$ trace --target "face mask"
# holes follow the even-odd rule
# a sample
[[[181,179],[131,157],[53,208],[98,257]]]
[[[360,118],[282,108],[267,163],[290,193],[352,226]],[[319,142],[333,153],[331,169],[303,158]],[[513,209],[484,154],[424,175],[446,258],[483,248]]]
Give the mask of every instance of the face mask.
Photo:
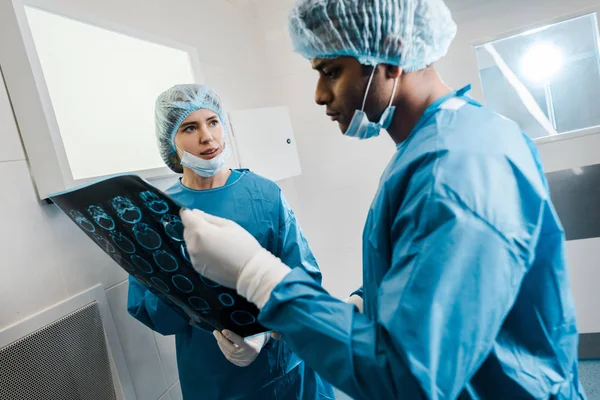
[[[181,165],[191,169],[201,177],[209,177],[213,176],[224,167],[225,164],[231,153],[228,145],[224,144],[225,147],[219,155],[209,160],[205,160],[185,151],[178,149],[184,154],[181,158]]]
[[[353,137],[363,140],[378,136],[382,128],[386,129],[390,126],[395,110],[395,106],[392,106],[392,104],[397,86],[398,79],[395,80],[392,93],[388,107],[384,111],[378,123],[371,122],[364,111],[365,106],[371,83],[376,69],[374,68],[369,80],[364,98],[361,110],[356,110],[348,128],[345,134],[346,136]]]

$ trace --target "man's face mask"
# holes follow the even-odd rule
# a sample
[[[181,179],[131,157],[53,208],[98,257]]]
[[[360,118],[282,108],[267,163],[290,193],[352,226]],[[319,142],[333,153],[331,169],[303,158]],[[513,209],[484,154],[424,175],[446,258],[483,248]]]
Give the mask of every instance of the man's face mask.
[[[361,110],[356,110],[345,134],[346,136],[353,137],[363,140],[378,136],[381,129],[387,129],[391,124],[395,110],[395,106],[392,105],[397,86],[398,78],[395,79],[392,93],[388,107],[384,111],[378,123],[370,122],[367,115],[364,111],[368,94],[376,69],[374,68],[369,80],[366,90]]]

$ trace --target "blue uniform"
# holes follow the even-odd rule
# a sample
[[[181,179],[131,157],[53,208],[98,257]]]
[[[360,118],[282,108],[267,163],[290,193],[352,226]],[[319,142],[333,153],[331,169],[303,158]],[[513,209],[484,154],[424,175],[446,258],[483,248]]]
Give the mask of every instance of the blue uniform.
[[[256,400],[310,400],[334,398],[331,386],[323,381],[295,355],[283,341],[270,340],[253,363],[243,368],[235,366],[224,357],[211,331],[206,331],[193,327],[179,313],[130,277],[128,308],[131,315],[152,329],[164,335],[176,335],[177,360],[182,391],[185,400],[212,400],[233,399]],[[179,181],[165,192],[185,207],[199,209],[211,214],[234,220],[255,236],[263,247],[279,257],[287,264],[302,269],[316,285],[320,285],[321,275],[314,257],[299,227],[292,211],[275,183],[245,170],[234,170],[224,187],[199,191],[186,188]]]
[[[351,306],[332,298],[302,270],[295,267],[273,291],[258,320],[281,333],[291,348],[326,379],[356,399],[586,399],[578,378],[577,359],[578,334],[565,257],[565,236],[550,199],[537,150],[515,123],[491,112],[464,96],[464,89],[441,98],[428,108],[407,139],[397,146],[397,151],[383,174],[367,220],[363,236],[363,276],[364,316]]]

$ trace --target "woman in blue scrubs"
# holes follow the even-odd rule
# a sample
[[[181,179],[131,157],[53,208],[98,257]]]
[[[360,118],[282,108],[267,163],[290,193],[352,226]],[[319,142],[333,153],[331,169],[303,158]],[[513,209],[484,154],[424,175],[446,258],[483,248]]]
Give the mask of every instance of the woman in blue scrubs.
[[[347,136],[368,140],[385,128],[398,148],[381,178],[379,189],[372,203],[363,234],[363,284],[364,314],[330,296],[303,269],[284,264],[260,247],[248,233],[234,223],[194,210],[181,212],[189,252],[196,269],[209,278],[228,285],[261,308],[259,322],[279,332],[292,349],[327,380],[356,399],[586,399],[578,377],[577,358],[578,333],[565,253],[565,236],[549,195],[541,163],[534,145],[513,122],[494,113],[467,97],[468,87],[454,91],[444,84],[432,65],[445,55],[457,30],[449,11],[441,0],[298,0],[291,13],[290,28],[294,49],[309,59],[319,74],[315,99]]]
[[[290,207],[276,184],[247,170],[231,170],[224,168],[231,151],[224,138],[229,134],[225,111],[217,94],[203,84],[176,85],[159,96],[156,103],[156,133],[162,158],[172,170],[183,175],[166,193],[186,208],[203,210],[209,213],[234,220],[250,232],[262,246],[289,264],[302,268],[317,284],[321,283],[321,274],[315,259]],[[313,400],[334,398],[331,387],[294,354],[284,342],[271,339],[268,334],[256,336],[246,341],[229,331],[217,332],[195,327],[169,304],[147,290],[131,276],[129,282],[128,309],[131,315],[150,328],[162,334],[176,336],[177,359],[182,392],[185,400],[210,400],[233,399],[256,400]]]

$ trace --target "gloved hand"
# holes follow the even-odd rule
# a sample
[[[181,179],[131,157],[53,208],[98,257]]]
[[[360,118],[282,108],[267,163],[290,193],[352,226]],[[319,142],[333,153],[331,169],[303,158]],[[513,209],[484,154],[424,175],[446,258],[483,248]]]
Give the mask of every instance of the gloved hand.
[[[238,293],[262,309],[269,299],[273,288],[282,281],[291,269],[262,247],[254,237],[235,222],[210,215],[198,210],[182,210],[180,214],[184,227],[184,237],[189,255],[195,270],[204,276],[224,286],[237,289]]]
[[[355,305],[358,309],[360,313],[363,313],[363,299],[362,297],[355,294],[344,300],[346,303]]]
[[[268,340],[268,334],[258,335],[248,339],[245,339],[230,331],[225,330],[221,333],[216,330],[213,333],[220,349],[224,355],[230,362],[239,367],[245,367],[251,364],[257,357]]]
[[[241,271],[252,257],[263,249],[256,239],[249,233],[233,221],[213,216],[198,210],[186,210],[180,212],[181,219],[184,225],[184,237],[192,263],[197,272],[209,279],[229,288],[235,288]]]

